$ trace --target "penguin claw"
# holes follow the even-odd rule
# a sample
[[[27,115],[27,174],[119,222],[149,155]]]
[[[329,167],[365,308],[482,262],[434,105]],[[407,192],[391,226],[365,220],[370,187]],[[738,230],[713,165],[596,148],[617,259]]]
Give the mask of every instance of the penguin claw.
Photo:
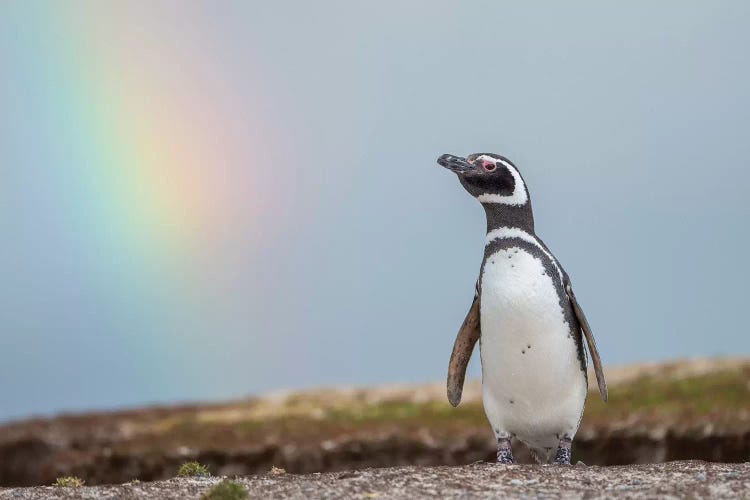
[[[511,446],[511,442],[509,438],[498,438],[497,457],[497,463],[502,464],[510,465],[515,463],[515,459],[514,459]]]
[[[558,465],[571,465],[571,440],[564,438],[560,440],[560,445],[557,450],[553,464]]]

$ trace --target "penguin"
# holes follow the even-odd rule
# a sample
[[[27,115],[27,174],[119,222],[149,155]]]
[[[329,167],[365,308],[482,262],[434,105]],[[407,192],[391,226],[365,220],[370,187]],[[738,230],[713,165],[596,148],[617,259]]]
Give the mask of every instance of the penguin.
[[[460,403],[466,368],[475,345],[479,340],[482,371],[482,399],[485,413],[497,440],[497,463],[515,464],[511,444],[512,437],[524,443],[538,462],[570,465],[571,445],[580,423],[588,391],[587,362],[583,340],[584,336],[597,378],[600,396],[606,403],[608,395],[602,364],[590,326],[575,296],[569,276],[542,240],[536,235],[529,191],[517,167],[506,157],[492,153],[476,153],[465,157],[446,154],[439,157],[438,164],[456,174],[465,190],[481,203],[486,213],[487,229],[484,254],[472,304],[456,338],[449,364],[447,390],[449,402],[455,407]]]

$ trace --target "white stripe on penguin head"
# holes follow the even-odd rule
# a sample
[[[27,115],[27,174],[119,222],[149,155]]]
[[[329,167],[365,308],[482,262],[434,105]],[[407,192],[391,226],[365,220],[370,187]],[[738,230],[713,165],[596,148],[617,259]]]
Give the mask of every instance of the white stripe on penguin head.
[[[514,190],[512,194],[508,195],[503,195],[492,193],[485,193],[477,196],[478,200],[483,203],[494,203],[520,206],[525,205],[528,201],[528,195],[523,181],[518,171],[513,165],[506,161],[488,156],[483,155],[474,160],[477,161],[484,159],[496,163],[500,163],[506,167],[511,174],[514,180]]]

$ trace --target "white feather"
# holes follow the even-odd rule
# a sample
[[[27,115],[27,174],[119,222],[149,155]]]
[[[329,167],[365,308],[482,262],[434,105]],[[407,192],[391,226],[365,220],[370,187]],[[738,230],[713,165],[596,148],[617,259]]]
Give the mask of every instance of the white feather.
[[[498,436],[513,434],[530,447],[539,450],[551,448],[553,454],[562,435],[575,436],[583,409],[587,390],[585,375],[581,369],[575,340],[569,336],[570,330],[559,302],[557,291],[541,260],[525,251],[516,247],[501,250],[489,257],[483,270],[480,308],[483,387],[483,399],[486,415]],[[517,237],[527,241],[527,237],[510,228],[501,228],[489,241],[501,234],[505,237]]]
[[[490,231],[487,233],[485,246],[486,246],[496,239],[513,238],[517,238],[527,242],[533,244],[547,256],[553,264],[560,278],[561,283],[564,281],[562,271],[557,261],[551,253],[540,243],[536,237],[519,228],[511,227],[502,227]]]

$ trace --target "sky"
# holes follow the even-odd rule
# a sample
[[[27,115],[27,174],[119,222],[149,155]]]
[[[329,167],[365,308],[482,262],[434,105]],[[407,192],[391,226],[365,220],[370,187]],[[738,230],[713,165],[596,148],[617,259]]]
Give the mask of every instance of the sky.
[[[471,302],[483,251],[485,224],[482,209],[435,160],[442,153],[496,152],[513,159],[526,179],[534,205],[537,231],[569,272],[607,365],[700,356],[749,354],[750,341],[744,317],[748,283],[750,116],[750,4],[743,2],[502,2],[498,1],[260,2],[49,2],[13,0],[0,5],[0,419],[183,401],[220,400],[285,389],[442,380],[455,335]],[[470,374],[480,374],[475,358]]]

